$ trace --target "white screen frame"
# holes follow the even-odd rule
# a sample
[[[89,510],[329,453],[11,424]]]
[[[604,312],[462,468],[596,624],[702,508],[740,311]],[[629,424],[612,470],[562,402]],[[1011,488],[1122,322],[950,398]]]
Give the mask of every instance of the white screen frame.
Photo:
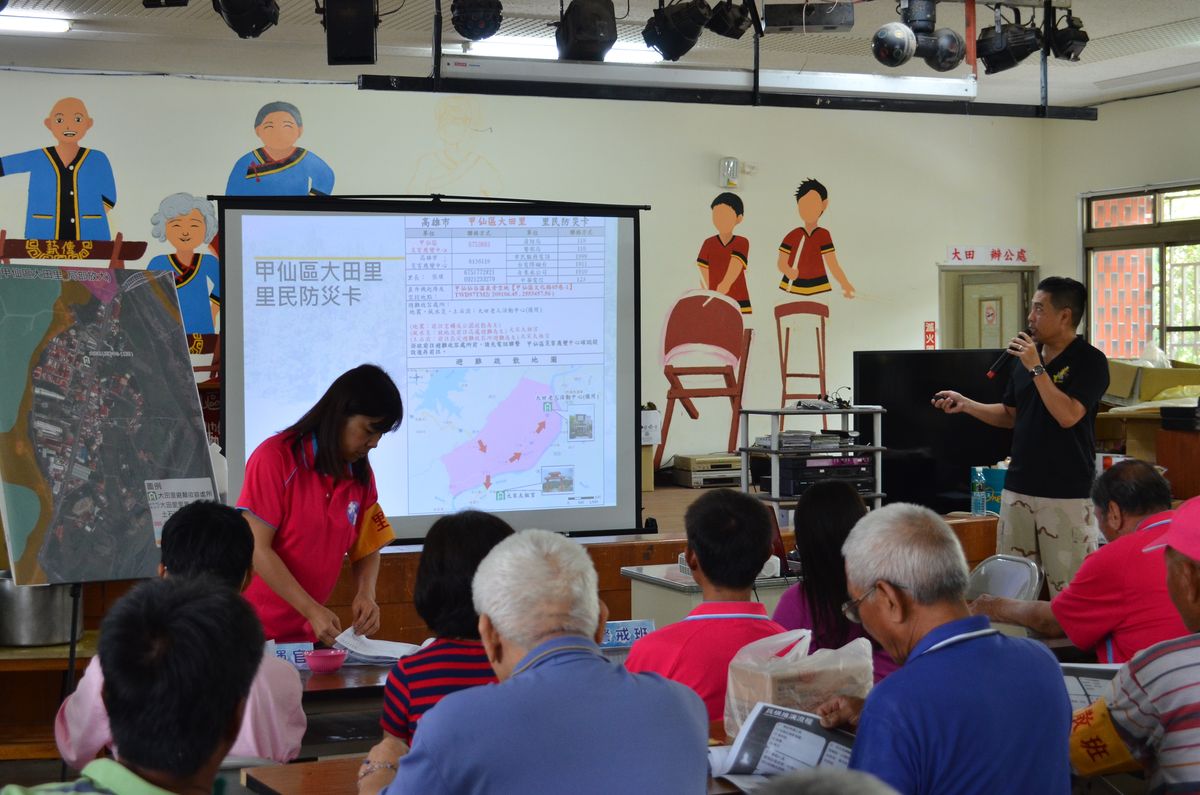
[[[414,200],[313,197],[248,198],[244,197],[216,197],[221,215],[222,316],[221,325],[223,403],[222,408],[222,440],[229,467],[229,499],[234,505],[241,490],[247,457],[246,426],[245,318],[241,308],[245,299],[243,251],[245,219],[260,214],[372,215],[387,216],[433,214],[455,216],[508,214],[607,217],[616,219],[618,234],[615,333],[617,351],[615,416],[615,459],[604,463],[616,482],[614,506],[505,511],[497,513],[516,528],[538,527],[577,536],[615,535],[641,532],[641,468],[638,397],[640,393],[640,313],[639,309],[640,233],[640,207],[543,202]],[[381,486],[380,501],[401,543],[421,540],[438,515],[406,515],[389,509],[388,498]],[[300,417],[279,417],[277,432]],[[346,359],[345,370],[372,358]],[[405,399],[405,384],[398,384]]]

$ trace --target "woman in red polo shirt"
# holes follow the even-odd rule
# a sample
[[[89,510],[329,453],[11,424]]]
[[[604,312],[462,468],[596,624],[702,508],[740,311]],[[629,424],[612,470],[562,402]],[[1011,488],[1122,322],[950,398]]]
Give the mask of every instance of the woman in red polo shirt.
[[[254,534],[253,578],[245,593],[263,623],[265,636],[280,642],[320,641],[330,645],[342,630],[338,616],[324,605],[336,584],[344,556],[349,555],[357,590],[352,605],[355,632],[366,636],[378,630],[381,615],[374,596],[380,561],[379,549],[395,536],[378,502],[376,487],[368,456],[383,434],[398,428],[404,411],[398,389],[387,373],[375,365],[362,365],[339,376],[319,401],[293,425],[261,443],[250,457],[237,507],[244,512]]]

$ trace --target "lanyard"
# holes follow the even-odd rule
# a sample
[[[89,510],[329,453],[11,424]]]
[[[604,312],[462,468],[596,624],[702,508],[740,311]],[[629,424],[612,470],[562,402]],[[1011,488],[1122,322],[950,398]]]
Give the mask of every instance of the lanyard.
[[[998,630],[994,628],[984,629],[955,635],[937,643],[917,655],[918,657],[967,640],[985,636],[999,634]],[[914,658],[910,658],[909,662]]]
[[[514,670],[511,676],[515,676],[527,670],[540,660],[561,652],[572,651],[587,651],[595,653],[595,647],[584,645],[566,645],[544,650],[528,660]]]

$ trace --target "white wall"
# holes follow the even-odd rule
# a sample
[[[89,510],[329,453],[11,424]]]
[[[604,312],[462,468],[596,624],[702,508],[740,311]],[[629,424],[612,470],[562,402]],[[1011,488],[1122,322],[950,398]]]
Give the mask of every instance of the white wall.
[[[802,179],[815,176],[830,188],[830,207],[821,224],[831,231],[843,267],[859,293],[852,301],[832,293],[828,365],[830,388],[851,384],[853,350],[920,347],[923,321],[937,319],[937,264],[951,243],[1029,244],[1040,239],[1051,201],[1066,204],[1079,188],[1041,185],[1043,167],[1062,167],[1041,157],[1046,122],[992,118],[528,98],[476,97],[476,128],[466,142],[495,166],[504,196],[653,205],[642,226],[643,399],[663,404],[666,386],[658,359],[662,319],[675,297],[698,282],[694,259],[702,240],[713,233],[709,215],[719,157],[732,155],[757,168],[739,190],[748,208],[740,232],[751,241],[749,281],[755,312],[748,321],[756,331],[745,403],[756,407],[778,406],[779,382],[772,307],[788,297],[777,289],[776,250],[784,234],[798,224],[792,192]],[[253,115],[264,102],[283,98],[300,106],[306,126],[301,143],[331,163],[337,175],[335,193],[406,193],[419,157],[440,147],[434,114],[443,97],[425,94],[359,92],[347,86],[241,83],[155,77],[114,77],[0,73],[0,107],[5,107],[0,153],[7,154],[52,144],[42,122],[55,99],[77,95],[87,103],[95,124],[84,144],[104,151],[113,163],[120,199],[110,218],[113,230],[151,243],[147,257],[170,250],[149,237],[149,219],[164,196],[173,192],[222,193],[233,160],[259,144],[252,130]],[[707,399],[696,423],[679,414],[667,452],[708,452],[721,447],[730,421],[727,404]],[[0,224],[19,233],[23,226],[25,176],[0,178]],[[1054,122],[1055,151],[1072,149],[1075,135],[1084,135],[1098,151],[1107,145],[1107,126]],[[1069,247],[1060,235],[1047,235],[1057,261]],[[1120,185],[1156,178],[1129,174]],[[1070,207],[1053,207],[1053,218],[1071,214]],[[471,192],[466,184],[442,192]],[[1134,117],[1121,130],[1137,128]]]
[[[1200,88],[1154,97],[1114,102],[1101,106],[1095,123],[1047,122],[1045,128],[1045,176],[1041,186],[1043,219],[1041,236],[1046,257],[1043,273],[1083,277],[1080,194],[1189,180],[1200,182]]]

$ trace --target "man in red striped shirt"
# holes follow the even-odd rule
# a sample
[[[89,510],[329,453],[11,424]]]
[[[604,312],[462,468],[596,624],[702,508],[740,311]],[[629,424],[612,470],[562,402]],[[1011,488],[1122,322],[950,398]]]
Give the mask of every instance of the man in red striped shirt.
[[[1147,770],[1149,793],[1200,791],[1200,582],[1200,497],[1194,497],[1177,509],[1167,533],[1144,551],[1148,555],[1166,554],[1167,589],[1190,634],[1156,644],[1135,655],[1115,676],[1105,699],[1075,713],[1072,741],[1072,764],[1081,773],[1107,772],[1105,765],[1113,762],[1126,751]],[[1104,725],[1115,727],[1115,736],[1104,730]],[[1111,724],[1103,719],[1106,710]]]

